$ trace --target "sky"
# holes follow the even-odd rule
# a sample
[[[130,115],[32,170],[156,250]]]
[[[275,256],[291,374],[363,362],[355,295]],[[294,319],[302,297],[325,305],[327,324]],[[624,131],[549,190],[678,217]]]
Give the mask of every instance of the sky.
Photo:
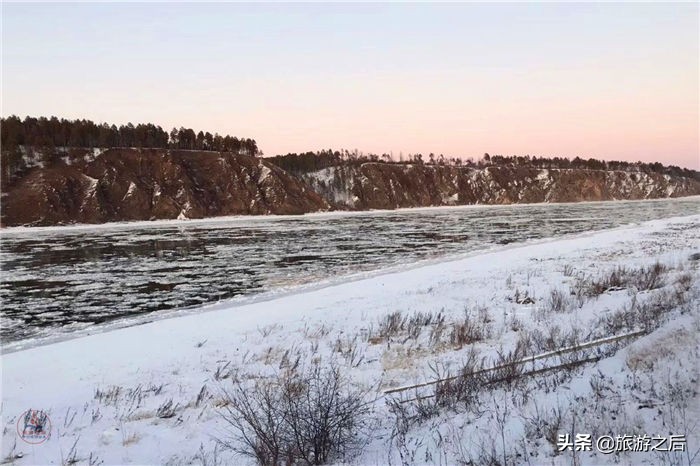
[[[179,126],[255,139],[265,155],[333,148],[378,153],[430,153],[477,158],[485,154],[585,157],[667,163],[700,170],[699,139],[699,3],[669,3],[317,4],[204,4],[158,3],[23,4],[2,2],[2,115],[59,116],[120,124],[153,122],[167,129]]]

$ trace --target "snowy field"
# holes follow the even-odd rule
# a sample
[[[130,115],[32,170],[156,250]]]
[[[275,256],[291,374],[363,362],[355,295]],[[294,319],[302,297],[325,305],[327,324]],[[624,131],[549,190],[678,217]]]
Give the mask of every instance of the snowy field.
[[[293,380],[295,393],[305,393],[308,373],[332,367],[340,374],[338,392],[361,399],[347,425],[354,435],[329,453],[326,461],[367,464],[692,464],[700,459],[700,412],[698,400],[700,337],[700,214],[650,222],[532,244],[511,244],[489,252],[236,306],[221,304],[208,311],[87,336],[2,355],[2,462],[20,464],[254,464],[231,418],[241,419],[242,393],[276,395]],[[564,433],[602,435],[686,435],[686,452],[632,452],[605,454],[594,451],[556,451],[557,436]],[[16,434],[21,414],[29,409],[44,410],[50,419],[50,437],[41,444],[29,445]],[[304,448],[279,445],[281,458],[312,458]],[[460,375],[457,379],[400,391],[390,390]]]

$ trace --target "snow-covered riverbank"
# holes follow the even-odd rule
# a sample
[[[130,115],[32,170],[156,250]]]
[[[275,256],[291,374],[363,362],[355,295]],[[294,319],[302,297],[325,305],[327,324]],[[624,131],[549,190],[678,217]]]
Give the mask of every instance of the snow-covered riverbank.
[[[672,420],[663,408],[670,403],[662,392],[666,382],[685,394],[686,419],[699,419],[697,386],[700,319],[698,261],[689,258],[700,251],[700,215],[648,223],[544,243],[515,247],[244,305],[154,322],[2,355],[2,458],[21,464],[57,464],[73,459],[88,463],[95,457],[107,464],[178,464],[244,461],[227,450],[215,449],[215,438],[227,435],[219,410],[227,404],[221,392],[235,380],[253,380],[278,373],[290,359],[336,361],[350,382],[372,388],[379,396],[373,404],[372,434],[359,455],[348,459],[361,464],[401,463],[408,456],[416,463],[456,463],[486,456],[484,440],[503,434],[505,448],[494,447],[499,455],[521,462],[570,464],[572,458],[565,453],[555,456],[544,432],[531,432],[532,404],[547,413],[559,406],[566,421],[569,406],[588,403],[593,379],[605,402],[590,404],[589,411],[606,418],[613,404],[624,411],[601,425],[599,433],[619,429],[615,434],[686,434],[689,449],[697,450],[699,429],[681,425],[679,404]],[[454,406],[414,420],[400,437],[383,393],[388,388],[433,380],[435,372],[455,374],[474,349],[488,362],[497,361],[497,353],[512,349],[523,334],[538,330],[562,344],[568,341],[564,336],[578,334],[578,343],[644,326],[641,320],[616,325],[616,312],[655,302],[672,303],[656,316],[662,325],[601,360],[566,371],[568,376],[546,374],[532,378],[516,389],[493,388],[482,394],[483,410]],[[51,418],[51,438],[35,446],[17,438],[17,418],[27,409],[43,409]],[[633,277],[620,285],[587,293],[620,265]],[[645,289],[636,282],[631,271],[651,270],[657,261],[661,266],[656,282]],[[460,341],[454,337],[455,326],[465,322],[465,312],[482,333]],[[622,456],[623,463],[660,462],[658,454],[629,453]],[[637,409],[639,393],[649,395],[653,409]],[[614,462],[614,456],[597,454],[587,462]],[[390,314],[397,312],[405,322],[390,329]],[[426,317],[410,331],[408,321],[419,312]],[[646,391],[645,379],[654,380],[657,394]],[[491,416],[504,416],[500,432]],[[629,387],[628,374],[634,374],[638,387]],[[525,391],[530,395],[516,399],[505,399]],[[560,432],[571,431],[571,425],[560,424]]]

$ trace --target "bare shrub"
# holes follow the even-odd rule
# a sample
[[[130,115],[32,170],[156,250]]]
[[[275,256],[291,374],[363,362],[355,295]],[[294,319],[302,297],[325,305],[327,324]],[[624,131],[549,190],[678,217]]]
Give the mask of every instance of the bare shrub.
[[[104,460],[101,459],[96,453],[92,452],[91,451],[87,459],[87,464],[90,466],[97,466],[103,464],[104,464]]]
[[[492,331],[489,318],[483,313],[476,317],[472,315],[468,309],[466,309],[462,320],[453,323],[450,335],[450,343],[454,346],[459,348],[480,341],[482,341],[490,337]]]
[[[255,459],[259,464],[270,465],[278,465],[291,454],[291,445],[284,444],[283,433],[282,395],[278,386],[258,381],[252,389],[248,390],[239,382],[235,382],[231,391],[224,391],[224,398],[226,402],[222,416],[227,423],[232,427],[231,438],[218,441],[222,446],[235,452]]]
[[[367,401],[368,392],[350,388],[336,366],[332,365],[324,369],[317,365],[304,372],[298,372],[285,379],[283,386],[285,419],[285,425],[291,428],[292,438],[296,447],[295,451],[297,459],[308,464],[323,464],[333,459],[342,459],[352,455],[362,444],[361,434],[367,422],[366,418],[370,411],[370,406]]]
[[[230,427],[230,437],[219,441],[221,445],[235,452],[255,459],[261,464],[323,464],[333,460],[341,460],[353,455],[362,445],[371,405],[367,400],[369,391],[351,388],[335,365],[323,367],[317,364],[281,374],[274,380],[256,381],[252,387],[244,386],[242,382],[234,382],[232,389],[223,391],[229,403],[220,414]]]
[[[205,399],[210,398],[207,388],[206,384],[204,384],[201,388],[195,401],[195,405],[194,405],[196,408],[200,406]]]
[[[542,428],[543,428],[544,437],[550,444],[555,451],[557,451],[557,438],[564,428],[564,410],[558,406],[549,411],[545,411]]]
[[[580,340],[580,336],[578,332],[573,329],[567,332],[562,331],[561,327],[557,325],[552,325],[543,330],[535,329],[522,336],[519,342],[523,347],[526,352],[532,354],[558,350],[567,347],[576,346]]]
[[[563,432],[565,414],[563,409],[559,406],[554,407],[549,410],[540,410],[536,402],[534,405],[534,413],[529,416],[523,416],[524,421],[525,433],[526,438],[530,440],[535,440],[543,438],[551,444],[554,452],[558,452],[557,445],[557,439],[559,434]]]
[[[364,360],[364,349],[359,347],[357,342],[358,338],[356,334],[353,338],[342,338],[338,337],[334,345],[334,351],[341,354],[347,363],[352,367],[358,367]],[[298,357],[295,363],[292,367],[297,367],[301,360]]]
[[[593,297],[598,296],[608,291],[619,290],[624,289],[626,282],[625,278],[629,272],[627,268],[623,266],[618,266],[597,279],[595,280],[590,280],[587,284],[587,295]]]
[[[225,365],[220,365],[222,364],[218,362],[216,370],[214,374],[214,379],[218,381],[226,378],[232,375],[233,369],[228,369],[232,361],[226,361]]]
[[[508,465],[508,456],[506,442],[506,427],[509,416],[509,404],[504,394],[503,401],[497,401],[494,395],[493,399],[492,414],[492,419],[494,419],[499,431],[501,443],[501,449],[503,457],[503,465]]]
[[[278,324],[271,324],[260,328],[262,327],[258,327],[258,331],[261,336],[261,337],[265,338],[269,337],[272,333],[278,330],[282,329],[282,326]]]
[[[663,276],[668,270],[666,266],[657,261],[650,266],[632,269],[623,266],[619,266],[606,273],[597,279],[589,279],[581,282],[577,287],[584,287],[586,295],[590,297],[598,296],[608,291],[620,290],[632,287],[639,291],[644,291],[656,289],[663,286]]]
[[[483,389],[485,380],[481,373],[468,372],[464,372],[455,378],[442,381],[434,385],[433,399],[436,407],[443,408],[455,408],[459,405],[470,411],[480,413],[482,412],[479,396]]]
[[[643,301],[639,300],[635,294],[628,305],[614,312],[604,315],[596,322],[596,327],[604,332],[601,336],[613,335],[624,331],[632,331],[641,328],[649,332],[661,326],[667,319],[669,313],[686,302],[688,298],[686,292],[677,289],[673,291],[663,290],[657,291],[656,294]]]
[[[635,270],[630,273],[629,282],[639,290],[642,291],[655,289],[663,286],[663,276],[667,270],[666,266],[657,261],[653,265]]]
[[[82,460],[78,457],[77,446],[80,436],[78,435],[69,451],[66,458],[63,458],[63,455],[61,451],[61,463],[63,466],[67,466],[75,464]]]
[[[678,287],[682,292],[686,292],[690,290],[692,285],[693,279],[694,278],[693,273],[689,272],[684,272],[677,277],[676,283]]]
[[[444,319],[441,312],[438,312],[437,315],[432,312],[419,312],[414,313],[408,320],[406,324],[406,329],[409,337],[416,340],[420,335],[423,328],[429,326],[435,322]]]
[[[588,290],[588,285],[585,279],[578,277],[575,282],[570,288],[570,295],[575,302],[578,306],[580,308],[592,297]]]
[[[480,306],[476,308],[476,314],[479,322],[485,325],[489,324],[493,322],[493,320],[489,311],[487,307],[485,306]]]
[[[302,352],[294,346],[285,351],[280,360],[279,367],[280,369],[287,368],[293,368],[299,365],[302,356]]]
[[[571,302],[568,296],[560,290],[556,289],[551,291],[547,301],[547,305],[552,312],[559,313],[563,313],[571,311]]]
[[[525,327],[523,322],[517,317],[514,315],[512,315],[509,320],[508,325],[510,329],[514,332],[518,332],[522,331]]]
[[[174,417],[174,416],[179,405],[173,405],[173,400],[169,399],[160,405],[156,412],[157,417],[166,419]]]
[[[97,408],[93,408],[91,414],[91,424],[93,424],[102,418],[102,414],[98,406]]]
[[[391,449],[396,448],[399,454],[402,464],[406,465],[415,463],[416,449],[411,449],[409,445],[408,434],[412,424],[412,418],[404,402],[399,399],[391,398],[387,400],[387,405],[389,412],[393,417],[393,421],[390,441],[389,445]]]
[[[377,344],[383,341],[388,341],[397,337],[402,336],[403,344],[410,339],[417,340],[422,333],[425,327],[432,327],[431,334],[431,343],[434,339],[434,329],[437,328],[437,332],[441,335],[443,329],[445,318],[444,313],[423,312],[419,311],[410,316],[403,315],[399,310],[385,315],[379,321],[376,335],[370,330],[367,335],[367,341],[372,344]],[[436,344],[439,338],[435,339]]]
[[[384,339],[388,339],[397,335],[402,331],[406,322],[406,318],[399,310],[386,315],[379,322],[379,336]]]
[[[203,444],[200,444],[200,447],[196,454],[191,458],[190,464],[198,464],[202,466],[218,466],[223,464],[219,456],[219,445],[215,443],[213,451],[208,452],[206,451]]]
[[[525,366],[520,362],[526,355],[526,350],[522,344],[517,344],[515,348],[506,352],[501,349],[497,351],[497,356],[492,369],[485,373],[487,383],[492,384],[504,384],[509,386],[515,383],[521,376]]]
[[[15,437],[11,448],[8,453],[3,459],[1,464],[9,463],[12,464],[17,460],[23,458],[24,454],[20,451],[17,451],[17,437]]]
[[[494,437],[490,436],[481,435],[476,447],[478,455],[469,454],[468,457],[463,460],[465,465],[503,466],[501,452],[498,451]],[[506,466],[509,463],[505,463]]]
[[[106,405],[116,405],[122,393],[123,387],[119,386],[112,386],[104,390],[96,388],[95,392],[94,399]]]
[[[436,319],[434,324],[432,325],[429,337],[429,343],[431,346],[435,346],[439,344],[442,340],[443,335],[445,331],[446,327],[444,315],[441,312]]]
[[[538,308],[535,316],[538,321],[540,321],[546,318],[552,313],[567,313],[571,311],[574,304],[570,296],[558,289],[552,289],[550,292],[545,301]]]

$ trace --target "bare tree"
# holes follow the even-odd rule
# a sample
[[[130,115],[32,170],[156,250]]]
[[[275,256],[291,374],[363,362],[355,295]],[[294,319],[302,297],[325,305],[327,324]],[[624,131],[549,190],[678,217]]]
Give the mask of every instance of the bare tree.
[[[316,364],[282,373],[272,380],[258,381],[251,387],[234,380],[233,390],[224,390],[225,398],[228,403],[221,414],[231,429],[229,437],[219,441],[222,445],[240,454],[256,459],[258,463],[267,465],[288,464],[300,464],[317,465],[350,457],[358,451],[366,440],[365,430],[368,424],[372,404],[368,400],[369,391],[351,387],[335,364],[324,366]]]

